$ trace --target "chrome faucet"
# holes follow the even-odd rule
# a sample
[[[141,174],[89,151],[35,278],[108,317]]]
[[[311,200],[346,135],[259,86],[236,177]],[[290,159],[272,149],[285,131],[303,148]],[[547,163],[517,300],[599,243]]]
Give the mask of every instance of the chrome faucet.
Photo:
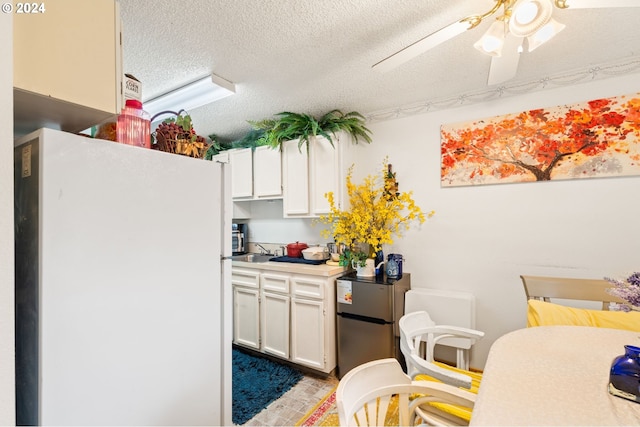
[[[270,251],[265,248],[260,244],[256,243],[256,246],[261,249],[260,250],[262,255],[271,255]]]

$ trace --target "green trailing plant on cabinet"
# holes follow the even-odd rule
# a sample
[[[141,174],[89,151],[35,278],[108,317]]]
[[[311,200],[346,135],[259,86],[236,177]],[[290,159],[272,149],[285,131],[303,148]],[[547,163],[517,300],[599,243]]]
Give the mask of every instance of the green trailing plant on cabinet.
[[[353,138],[353,142],[357,143],[362,140],[371,143],[371,132],[365,125],[365,118],[357,112],[344,113],[337,109],[329,112],[318,119],[308,114],[285,112],[278,113],[276,119],[268,119],[257,122],[249,122],[254,128],[264,130],[266,143],[275,149],[281,149],[284,141],[299,139],[298,145],[299,151],[304,143],[308,152],[310,140],[316,136],[324,137],[334,146],[332,137],[339,132],[345,132]]]
[[[237,140],[228,142],[220,140],[216,134],[208,135],[212,143],[205,155],[205,160],[212,160],[212,157],[223,151],[238,148],[250,148],[254,149],[259,146],[267,145],[265,135],[265,131],[261,129],[251,129],[245,136]]]

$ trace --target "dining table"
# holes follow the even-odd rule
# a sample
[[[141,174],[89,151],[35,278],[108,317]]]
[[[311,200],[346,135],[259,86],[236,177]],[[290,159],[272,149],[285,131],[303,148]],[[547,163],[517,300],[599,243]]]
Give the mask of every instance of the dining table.
[[[490,349],[470,422],[471,426],[568,426],[590,426],[640,425],[640,403],[612,395],[608,392],[609,376],[612,362],[616,357],[625,353],[625,345],[640,346],[640,332],[581,326],[541,326],[517,330],[502,336],[493,343]]]

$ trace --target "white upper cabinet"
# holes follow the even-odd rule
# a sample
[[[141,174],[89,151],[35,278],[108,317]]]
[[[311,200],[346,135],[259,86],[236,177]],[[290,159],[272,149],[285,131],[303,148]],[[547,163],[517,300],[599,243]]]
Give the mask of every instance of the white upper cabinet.
[[[310,199],[311,215],[316,216],[330,212],[330,206],[325,194],[333,191],[336,202],[340,200],[340,158],[339,141],[337,137],[332,137],[333,145],[327,140],[323,138],[317,138],[310,148],[309,168],[310,180]]]
[[[329,204],[324,194],[333,191],[336,202],[341,201],[341,171],[342,171],[340,142],[338,137],[332,137],[333,144],[323,137],[317,137],[311,140],[308,153],[305,144],[298,150],[298,140],[283,142],[283,217],[316,217],[329,212]]]
[[[231,176],[232,198],[238,198],[253,197],[253,173],[252,148],[247,148],[245,149],[235,149],[229,151],[229,160],[231,167]]]
[[[258,146],[253,153],[254,197],[261,198],[277,197],[282,196],[282,155],[280,151],[269,146]]]
[[[268,146],[259,146],[253,150],[250,148],[229,150],[230,159],[232,174],[232,198],[239,200],[252,200],[278,198],[282,197],[282,168],[281,151],[272,149]]]
[[[122,53],[119,4],[114,0],[95,0],[87,1],[65,0],[39,3],[46,8],[38,13],[14,13],[13,29],[14,97],[14,125],[17,136],[42,127],[58,126],[63,130],[73,132],[81,131],[101,122],[114,119],[122,107]],[[16,7],[23,5],[31,6],[35,3],[15,3]]]
[[[309,165],[307,152],[304,148],[299,152],[297,139],[283,142],[283,212],[284,216],[304,216],[309,214]]]

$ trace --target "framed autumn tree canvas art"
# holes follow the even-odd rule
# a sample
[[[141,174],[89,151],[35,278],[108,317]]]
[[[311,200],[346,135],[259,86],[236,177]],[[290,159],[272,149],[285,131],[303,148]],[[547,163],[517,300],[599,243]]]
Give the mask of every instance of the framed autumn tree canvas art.
[[[630,175],[640,175],[640,94],[595,100],[584,103],[545,109],[539,109],[474,121],[441,126],[441,186],[457,186],[617,176]]]

